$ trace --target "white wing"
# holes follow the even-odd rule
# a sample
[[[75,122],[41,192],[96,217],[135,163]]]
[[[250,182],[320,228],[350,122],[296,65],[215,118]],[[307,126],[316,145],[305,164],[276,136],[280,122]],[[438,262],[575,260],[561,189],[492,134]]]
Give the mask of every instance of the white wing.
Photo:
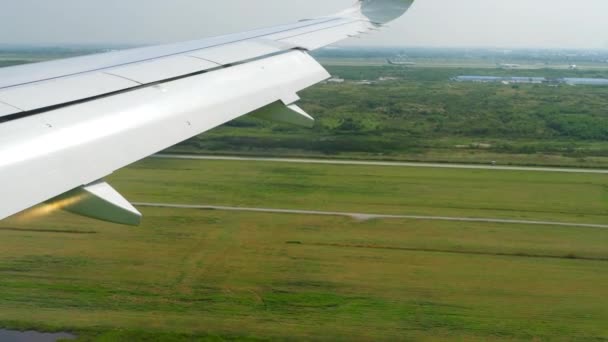
[[[141,214],[101,179],[124,166],[248,113],[261,117],[306,125],[314,120],[294,104],[298,99],[297,92],[329,77],[328,73],[306,52],[375,29],[405,13],[414,0],[360,0],[354,7],[333,16],[304,20],[297,23],[190,42],[136,49],[0,69],[0,219],[46,201],[83,215],[120,223],[138,224]]]

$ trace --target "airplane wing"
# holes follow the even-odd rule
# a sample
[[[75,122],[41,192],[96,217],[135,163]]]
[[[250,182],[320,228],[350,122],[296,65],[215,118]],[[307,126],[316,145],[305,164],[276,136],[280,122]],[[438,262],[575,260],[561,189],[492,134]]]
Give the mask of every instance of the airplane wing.
[[[314,120],[295,104],[298,92],[328,78],[328,72],[310,56],[308,52],[349,37],[376,30],[405,13],[415,0],[359,0],[355,6],[332,16],[302,20],[296,23],[183,43],[141,48],[0,69],[0,220],[41,203],[91,217],[123,224],[138,225],[142,216],[132,205],[102,179],[119,169],[180,142],[246,114],[268,119],[310,126]]]

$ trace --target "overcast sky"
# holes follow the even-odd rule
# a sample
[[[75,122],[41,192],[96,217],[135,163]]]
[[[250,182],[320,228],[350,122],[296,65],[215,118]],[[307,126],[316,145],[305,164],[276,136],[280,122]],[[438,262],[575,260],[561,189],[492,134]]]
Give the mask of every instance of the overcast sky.
[[[350,5],[354,0],[116,0],[0,0],[0,44],[52,45],[65,44],[152,44],[186,40],[290,22],[307,17],[330,14]],[[608,0],[417,0],[410,12],[385,31],[365,38],[348,40],[343,45],[439,46],[488,47],[608,48]]]

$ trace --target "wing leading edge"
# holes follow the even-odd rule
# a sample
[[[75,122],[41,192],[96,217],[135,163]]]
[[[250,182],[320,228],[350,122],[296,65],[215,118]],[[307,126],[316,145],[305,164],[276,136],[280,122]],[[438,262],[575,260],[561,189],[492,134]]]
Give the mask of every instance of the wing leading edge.
[[[296,105],[298,92],[330,76],[307,52],[354,35],[378,28],[405,13],[414,0],[361,0],[352,8],[333,16],[302,21],[298,23],[186,43],[138,49],[0,69],[0,190],[0,220],[42,202],[68,203],[72,211],[101,219],[123,223],[139,223],[139,213],[125,201],[103,200],[87,201],[85,210],[75,210],[79,205],[65,199],[67,195],[99,188],[100,180],[116,170],[180,142],[248,113],[268,119],[305,125],[310,125],[313,119]],[[103,205],[109,203],[119,207],[122,217],[114,220]],[[124,213],[133,215],[132,219],[124,218]],[[99,215],[95,215],[95,205],[99,206]]]

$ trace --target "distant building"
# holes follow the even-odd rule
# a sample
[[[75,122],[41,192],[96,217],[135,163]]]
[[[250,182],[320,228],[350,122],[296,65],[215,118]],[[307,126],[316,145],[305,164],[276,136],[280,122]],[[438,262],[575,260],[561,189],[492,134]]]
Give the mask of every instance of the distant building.
[[[459,82],[467,82],[490,83],[517,84],[539,84],[546,83],[547,79],[543,77],[509,77],[487,76],[458,76],[453,79]]]
[[[455,81],[462,82],[469,82],[488,83],[495,83],[502,82],[503,78],[502,77],[490,76],[458,76],[452,79]]]
[[[405,66],[414,66],[417,64],[414,62],[409,61],[397,60],[387,59],[388,64],[392,65]]]
[[[497,65],[499,68],[508,69],[514,69],[519,68],[522,66],[518,64],[502,63],[501,63]]]
[[[533,84],[541,84],[547,82],[547,79],[543,77],[509,77],[511,78],[506,78],[505,81],[512,83]]]
[[[501,83],[506,85],[511,84],[542,84],[553,85],[553,86],[562,84],[575,85],[607,86],[608,86],[608,79],[596,78],[554,78],[548,79],[544,77],[510,77],[488,76],[457,76],[452,79],[453,81],[462,82],[493,83]]]
[[[560,80],[564,83],[570,85],[583,85],[604,86],[608,86],[608,79],[594,78],[564,78]]]

